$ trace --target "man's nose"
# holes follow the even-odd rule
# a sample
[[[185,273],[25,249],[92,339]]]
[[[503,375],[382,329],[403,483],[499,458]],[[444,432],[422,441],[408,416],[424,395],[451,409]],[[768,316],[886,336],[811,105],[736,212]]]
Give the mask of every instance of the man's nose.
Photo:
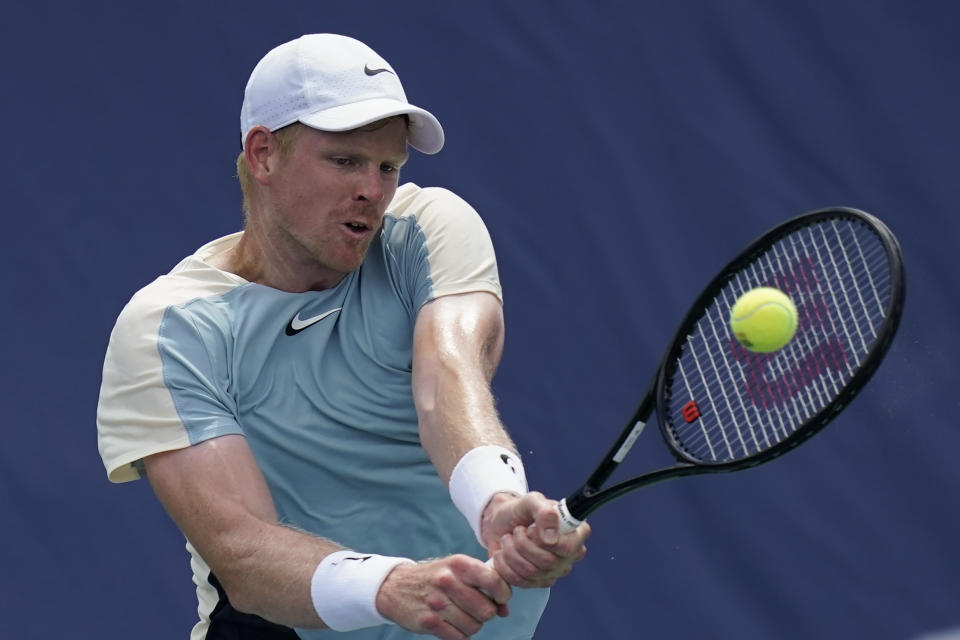
[[[373,203],[377,203],[383,200],[385,193],[383,181],[383,177],[378,167],[375,166],[365,170],[360,173],[356,187],[354,198],[358,200],[365,200]]]

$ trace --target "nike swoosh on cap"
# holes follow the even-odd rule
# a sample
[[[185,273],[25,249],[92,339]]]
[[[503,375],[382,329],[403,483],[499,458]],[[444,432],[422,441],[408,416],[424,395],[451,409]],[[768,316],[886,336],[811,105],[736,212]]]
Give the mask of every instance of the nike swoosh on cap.
[[[319,315],[304,319],[300,319],[299,311],[288,324],[285,331],[286,335],[293,336],[307,328],[342,309],[342,307],[338,307],[327,311]]]
[[[372,69],[366,64],[364,68],[364,73],[369,76],[373,76],[384,72],[394,74],[391,70],[387,68],[376,69]]]

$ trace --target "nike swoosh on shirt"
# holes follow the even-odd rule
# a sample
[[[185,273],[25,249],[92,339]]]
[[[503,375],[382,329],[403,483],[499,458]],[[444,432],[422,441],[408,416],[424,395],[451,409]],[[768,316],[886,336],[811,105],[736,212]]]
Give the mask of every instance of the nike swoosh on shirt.
[[[299,311],[288,324],[285,331],[286,335],[291,336],[295,335],[300,332],[336,312],[340,311],[343,307],[339,307],[327,311],[319,315],[304,319],[300,319]]]

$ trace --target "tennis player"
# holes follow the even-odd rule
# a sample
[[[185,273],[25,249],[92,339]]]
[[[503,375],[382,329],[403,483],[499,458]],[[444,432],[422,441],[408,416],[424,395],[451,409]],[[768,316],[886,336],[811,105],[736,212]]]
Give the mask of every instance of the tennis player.
[[[397,639],[425,633],[441,638],[531,638],[546,603],[550,585],[584,555],[588,526],[559,535],[555,502],[528,490],[522,463],[494,408],[490,384],[504,345],[501,291],[491,240],[478,214],[449,190],[397,184],[410,147],[431,155],[443,147],[444,132],[434,115],[408,103],[395,70],[369,47],[345,36],[306,35],[268,52],[250,75],[241,112],[242,152],[237,161],[246,215],[244,231],[212,241],[136,294],[119,316],[106,353],[98,414],[99,449],[111,481],[123,482],[145,477],[187,540],[201,614],[191,639],[327,638]]]

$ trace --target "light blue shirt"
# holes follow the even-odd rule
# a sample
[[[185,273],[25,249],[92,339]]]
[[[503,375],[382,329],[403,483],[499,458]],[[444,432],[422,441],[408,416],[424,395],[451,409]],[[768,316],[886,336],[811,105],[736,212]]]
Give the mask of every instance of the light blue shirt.
[[[231,237],[209,244],[164,278],[175,280],[141,291],[121,317],[107,357],[119,351],[124,333],[120,324],[159,315],[154,348],[159,355],[159,381],[173,403],[169,422],[176,424],[190,445],[231,433],[245,436],[270,489],[280,521],[360,551],[422,559],[461,553],[487,558],[466,521],[455,507],[420,442],[411,385],[413,328],[418,310],[436,296],[473,290],[501,294],[491,242],[477,214],[449,192],[406,187],[394,201],[403,213],[386,215],[382,234],[373,242],[362,266],[330,290],[299,293],[282,292],[214,269],[204,261],[236,241]],[[547,600],[547,590],[514,590],[510,617],[489,622],[476,638],[530,638]],[[122,389],[101,396],[101,450],[123,446],[109,416],[113,402],[143,402],[145,413],[155,411],[131,389],[126,395]],[[297,630],[303,638],[397,639],[415,637],[392,624],[340,635],[327,631]],[[133,443],[126,445],[127,455],[103,455],[112,478],[145,455]],[[170,442],[174,426],[163,424],[154,429],[159,443]],[[170,290],[182,300],[170,304]]]

